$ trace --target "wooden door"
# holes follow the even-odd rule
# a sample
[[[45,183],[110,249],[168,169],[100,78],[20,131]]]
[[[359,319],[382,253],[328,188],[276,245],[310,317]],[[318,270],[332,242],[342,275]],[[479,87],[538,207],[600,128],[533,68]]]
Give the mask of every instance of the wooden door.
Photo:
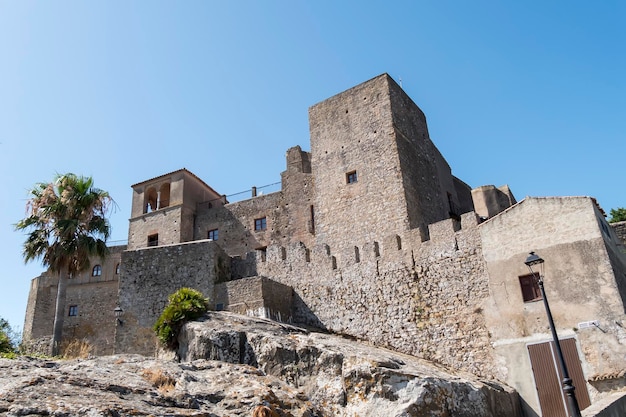
[[[562,388],[562,372],[553,342],[545,342],[527,346],[529,354],[540,405],[543,417],[567,417],[567,404]],[[589,406],[590,401],[574,337],[560,340],[561,347],[567,368],[574,385],[577,399],[581,410]]]

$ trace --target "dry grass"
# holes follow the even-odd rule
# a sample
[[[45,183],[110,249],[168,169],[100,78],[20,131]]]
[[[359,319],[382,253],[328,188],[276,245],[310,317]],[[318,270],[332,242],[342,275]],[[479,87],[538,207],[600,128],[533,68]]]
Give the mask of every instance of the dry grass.
[[[253,409],[252,413],[252,417],[278,417],[278,414],[271,408],[267,406],[263,405],[259,405]]]
[[[175,379],[165,373],[160,369],[144,369],[141,373],[142,377],[152,384],[162,394],[166,393],[170,391],[174,390],[176,381]]]
[[[93,347],[90,343],[84,340],[70,340],[62,343],[60,351],[61,357],[64,359],[74,359],[79,358],[84,359],[90,357]]]

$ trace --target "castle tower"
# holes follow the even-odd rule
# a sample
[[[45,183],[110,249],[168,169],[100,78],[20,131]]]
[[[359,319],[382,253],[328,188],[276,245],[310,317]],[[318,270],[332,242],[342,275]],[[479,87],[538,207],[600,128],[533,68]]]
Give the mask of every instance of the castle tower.
[[[203,181],[186,169],[182,169],[132,185],[133,191],[132,209],[129,229],[128,250],[132,250],[146,247],[180,243],[193,240],[194,219],[198,205],[204,204],[214,206],[220,206],[225,204],[225,199]]]
[[[328,243],[333,250],[345,248],[358,242],[369,242],[409,229],[420,228],[425,235],[429,224],[473,210],[470,187],[451,175],[450,168],[430,139],[424,114],[397,84],[385,73],[368,81],[313,106],[309,110],[312,162],[312,172],[315,179],[315,213],[316,237],[319,243]]]

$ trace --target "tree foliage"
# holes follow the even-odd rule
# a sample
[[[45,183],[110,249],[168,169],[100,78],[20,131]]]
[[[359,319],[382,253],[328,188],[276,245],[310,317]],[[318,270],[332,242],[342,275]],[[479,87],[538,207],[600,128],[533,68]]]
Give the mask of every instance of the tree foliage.
[[[23,247],[24,262],[39,260],[52,272],[58,274],[59,281],[52,344],[52,354],[57,355],[62,332],[66,279],[90,267],[90,256],[104,257],[107,253],[106,239],[110,236],[110,226],[106,216],[113,201],[107,192],[94,187],[92,178],[69,173],[56,176],[53,182],[36,184],[31,190],[26,209],[26,217],[16,224],[16,229],[28,232]]]
[[[13,339],[13,331],[10,326],[8,322],[4,319],[0,317],[0,354],[14,353],[16,349]]]
[[[177,336],[184,323],[202,316],[208,309],[208,299],[203,296],[201,292],[190,288],[181,288],[169,296],[167,305],[153,327],[159,340],[167,347],[173,350],[178,348]]]
[[[611,218],[609,219],[609,223],[613,223],[617,222],[626,221],[626,208],[621,207],[619,208],[610,210],[610,214]]]

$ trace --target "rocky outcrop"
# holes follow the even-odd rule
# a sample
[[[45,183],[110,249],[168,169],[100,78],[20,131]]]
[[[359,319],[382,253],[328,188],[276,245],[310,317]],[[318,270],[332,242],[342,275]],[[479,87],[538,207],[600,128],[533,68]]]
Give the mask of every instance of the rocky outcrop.
[[[451,374],[441,367],[412,357],[332,335],[310,332],[301,328],[224,312],[213,312],[202,320],[186,324],[180,336],[180,362],[163,358],[157,359],[136,355],[115,355],[82,360],[57,361],[24,357],[12,360],[0,359],[0,416],[90,416],[249,416],[258,404],[267,404],[281,417],[359,416],[494,416],[519,416],[517,393],[496,382],[480,381],[469,375]]]
[[[147,358],[139,355],[115,355],[86,360],[55,361],[30,358],[23,358],[12,360],[0,359],[0,415],[8,417],[27,416],[55,416],[59,417],[80,416],[96,417],[149,416],[250,416],[253,407],[265,402],[273,404],[281,410],[281,416],[315,416],[320,414],[299,392],[277,378],[265,375],[262,371],[250,366],[203,360],[185,363]]]
[[[307,398],[322,415],[343,416],[367,415],[404,416],[515,416],[519,414],[517,394],[511,389],[493,381],[480,381],[471,375],[451,374],[441,367],[414,357],[371,346],[334,335],[310,332],[304,329],[260,319],[235,315],[224,312],[212,312],[204,320],[189,323],[184,327],[179,339],[180,345],[179,356],[182,361],[205,359],[251,365],[265,374],[277,378],[299,392],[302,397]]]

